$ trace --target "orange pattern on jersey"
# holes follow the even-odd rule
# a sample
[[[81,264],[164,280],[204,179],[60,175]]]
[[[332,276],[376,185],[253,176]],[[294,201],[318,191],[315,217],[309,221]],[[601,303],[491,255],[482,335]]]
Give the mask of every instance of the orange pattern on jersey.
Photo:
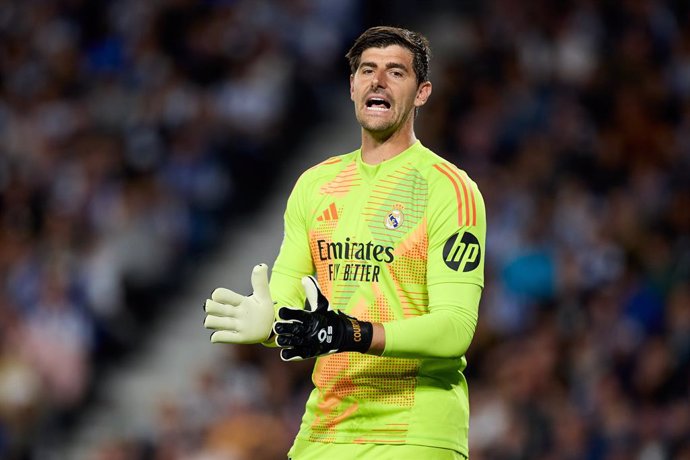
[[[352,161],[329,182],[323,185],[320,189],[320,194],[327,194],[336,197],[340,197],[344,196],[355,186],[361,184],[361,178],[356,169],[356,164]]]
[[[458,207],[458,225],[461,227],[472,226],[476,226],[476,206],[473,188],[468,183],[469,179],[463,171],[463,176],[454,168],[445,163],[434,164],[434,168],[446,176],[451,182],[455,190]]]
[[[428,293],[422,284],[415,283],[417,286],[417,290],[412,290],[410,283],[405,283],[401,276],[406,276],[405,272],[398,272],[391,266],[390,274],[391,278],[394,283],[398,300],[402,309],[402,313],[405,318],[417,316],[428,312]],[[420,271],[425,274],[425,268]]]
[[[404,290],[397,286],[396,287],[397,294],[400,301],[403,313],[406,318],[418,316],[428,313],[428,292],[422,288],[418,291],[412,291],[409,289]]]
[[[372,312],[370,308],[369,302],[359,294],[356,302],[351,307],[348,314],[360,320],[365,321],[372,321],[381,322],[372,316]],[[354,292],[350,295],[350,299],[355,299]],[[372,287],[376,289],[375,283],[372,283]],[[356,290],[356,285],[354,286]]]
[[[383,428],[379,428],[371,429],[369,438],[365,435],[353,440],[353,443],[358,444],[370,443],[387,444],[405,444],[405,436],[408,430],[409,424],[405,423],[388,423],[390,424],[385,424]]]
[[[374,292],[375,299],[373,305],[369,307],[368,316],[368,321],[378,322],[382,323],[394,320],[396,319],[386,296],[384,292],[380,288],[378,284],[372,284],[372,289]]]
[[[314,383],[322,392],[322,398],[317,408],[312,426],[311,440],[325,442],[335,439],[338,424],[348,418],[357,416],[358,405],[352,401],[364,400],[378,402],[396,410],[402,407],[412,407],[414,403],[414,393],[418,368],[418,360],[379,357],[354,353],[341,353],[320,357],[317,361],[313,375]],[[366,299],[360,298],[351,310],[352,314],[362,320],[386,322],[394,319],[384,294],[374,285],[376,300],[373,307],[368,305]],[[393,431],[386,427],[381,427],[374,436],[389,439],[381,442],[399,442],[407,434],[406,424],[402,424]]]
[[[338,163],[342,161],[342,158],[338,157],[334,157],[327,159],[307,169],[309,170],[307,171],[315,169],[319,167]]]
[[[358,406],[352,401],[365,400],[386,405],[392,413],[401,409],[414,406],[414,392],[419,361],[409,359],[381,357],[356,353],[339,353],[318,358],[313,375],[314,383],[321,391],[322,396],[315,412],[315,416],[311,428],[310,441],[331,442],[335,439],[338,424],[348,418],[357,416]],[[398,442],[403,439],[407,431],[404,423],[390,434],[391,438],[383,442]],[[379,432],[371,434],[378,437],[385,437],[389,428],[382,426]]]
[[[426,219],[422,218],[419,224],[407,235],[405,239],[401,241],[395,249],[395,255],[405,256],[426,261],[428,256],[427,254],[428,248],[427,226]],[[422,282],[427,281],[424,278]]]
[[[464,195],[467,203],[467,196],[469,193],[470,203],[467,208],[466,225],[469,226],[476,226],[476,206],[474,192],[471,181],[467,175],[466,172],[453,167],[448,166],[449,171],[459,180],[462,185]]]
[[[314,382],[317,387],[322,389],[322,396],[315,413],[310,441],[332,442],[335,438],[335,429],[339,421],[355,412],[357,408],[356,403],[344,409],[340,408],[343,404],[343,398],[354,394],[355,386],[351,379],[345,375],[347,370],[350,366],[348,352],[322,357],[317,359],[313,375]]]
[[[414,228],[398,246],[395,251],[395,260],[388,268],[396,289],[404,317],[418,316],[428,312],[428,295],[425,288],[426,282],[427,253],[428,241],[426,220],[424,217],[418,226]],[[417,286],[416,290],[413,286]]]

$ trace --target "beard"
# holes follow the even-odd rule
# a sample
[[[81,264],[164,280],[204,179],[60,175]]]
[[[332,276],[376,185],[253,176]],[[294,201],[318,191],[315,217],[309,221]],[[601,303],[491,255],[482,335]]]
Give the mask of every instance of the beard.
[[[404,124],[412,115],[413,109],[409,113],[401,118],[399,113],[389,113],[389,117],[368,116],[363,111],[367,109],[363,107],[363,110],[356,110],[356,118],[362,129],[370,133],[376,137],[387,137],[392,134]],[[393,108],[390,109],[392,112]]]
[[[396,124],[396,120],[391,118],[387,119],[372,119],[362,116],[358,113],[357,118],[360,125],[363,129],[372,133],[380,133],[382,134],[394,130]]]

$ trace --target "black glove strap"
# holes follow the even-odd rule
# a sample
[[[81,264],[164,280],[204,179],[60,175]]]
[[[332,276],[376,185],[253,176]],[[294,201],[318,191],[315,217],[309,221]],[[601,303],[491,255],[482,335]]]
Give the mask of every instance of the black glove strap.
[[[372,323],[364,321],[360,321],[341,312],[337,313],[344,327],[344,333],[339,351],[354,351],[362,353],[366,353],[369,349],[371,345],[373,334],[373,327]]]

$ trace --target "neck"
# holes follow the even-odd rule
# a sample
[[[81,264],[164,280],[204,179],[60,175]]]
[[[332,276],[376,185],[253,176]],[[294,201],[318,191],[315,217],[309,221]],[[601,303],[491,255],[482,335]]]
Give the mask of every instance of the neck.
[[[374,165],[390,159],[401,153],[407,149],[417,141],[414,132],[411,127],[409,129],[399,130],[387,136],[378,136],[366,130],[362,129],[362,144],[361,149],[362,155],[362,159],[365,163]]]

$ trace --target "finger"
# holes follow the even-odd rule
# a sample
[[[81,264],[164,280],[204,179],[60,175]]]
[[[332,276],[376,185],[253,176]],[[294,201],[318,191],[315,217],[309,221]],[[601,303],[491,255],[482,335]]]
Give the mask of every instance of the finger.
[[[302,278],[302,284],[306,294],[307,304],[310,311],[318,311],[322,312],[329,309],[329,303],[326,297],[322,293],[318,283],[313,276],[306,276]]]
[[[300,361],[305,359],[304,357],[300,356],[299,352],[292,348],[283,348],[282,350],[281,348],[280,356],[282,360],[287,362],[290,361]]]
[[[299,335],[301,336],[305,334],[305,328],[302,322],[295,321],[291,321],[287,322],[281,321],[276,321],[273,325],[273,331],[277,334],[282,335],[286,334],[295,335]]]
[[[252,286],[254,294],[260,301],[265,301],[272,302],[269,288],[268,273],[268,268],[266,264],[260,264],[255,266],[252,272],[251,279]]]
[[[303,321],[307,318],[310,313],[308,313],[301,309],[290,307],[286,307],[284,306],[279,308],[277,314],[279,319],[283,320],[292,321],[292,320]]]
[[[233,318],[217,316],[212,315],[208,315],[205,319],[204,323],[204,327],[208,329],[236,331],[238,328],[238,321]]]
[[[233,344],[242,343],[241,337],[237,331],[227,330],[220,330],[213,333],[210,339],[212,343],[229,343]]]
[[[238,308],[234,306],[226,304],[219,303],[211,299],[207,299],[205,303],[205,310],[207,314],[211,315],[229,317],[236,317],[238,313]]]
[[[317,302],[318,308],[317,306],[317,311],[322,312],[326,312],[324,311],[330,310],[330,305],[329,301],[322,292],[317,283],[317,294],[318,298]]]
[[[279,335],[282,334],[294,334],[295,331],[290,327],[290,322],[275,321],[272,328],[274,333]]]
[[[211,298],[213,300],[220,303],[227,304],[235,306],[239,305],[246,297],[233,291],[225,288],[218,288],[213,291]]]
[[[315,311],[318,306],[318,284],[314,277],[310,276],[304,276],[301,281],[306,295],[306,299],[305,308],[311,311]]]
[[[319,284],[313,276],[303,276],[302,279],[302,287],[306,296],[306,300],[304,303],[304,309],[310,311],[316,311],[319,305]]]
[[[292,347],[299,346],[303,344],[303,340],[299,337],[294,335],[278,335],[276,338],[276,344],[281,347]]]

